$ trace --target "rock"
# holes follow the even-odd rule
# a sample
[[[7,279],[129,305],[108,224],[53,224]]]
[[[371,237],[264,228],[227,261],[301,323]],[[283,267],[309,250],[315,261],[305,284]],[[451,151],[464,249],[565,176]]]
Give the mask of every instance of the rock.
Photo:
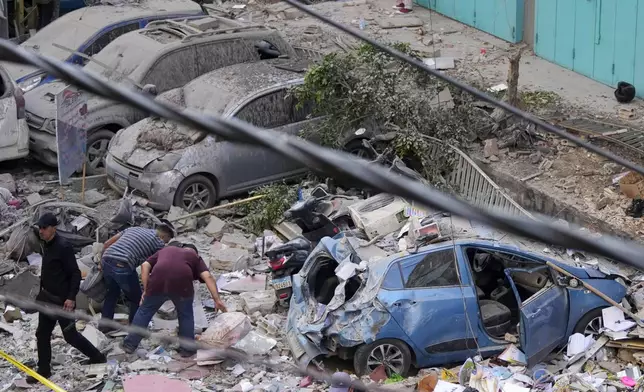
[[[488,139],[484,141],[484,156],[485,158],[489,158],[492,156],[498,156],[500,152],[499,153],[498,140],[495,138],[491,139]]]
[[[638,361],[637,360],[633,354],[633,351],[632,351],[628,349],[619,349],[618,352],[618,357],[621,361],[629,363],[635,363]]]
[[[238,259],[250,256],[248,251],[244,249],[232,248],[225,248],[227,249],[222,249],[217,252],[214,258],[210,260],[210,265],[211,269],[216,270],[220,270],[231,271],[234,265]]]
[[[26,198],[29,205],[32,206],[42,201],[42,198],[39,193],[33,193],[29,195]]]
[[[219,237],[219,236],[222,232],[226,224],[227,223],[215,216],[211,216],[208,224],[204,230],[205,233],[213,237]]]
[[[91,325],[87,325],[82,333],[82,335],[89,341],[97,348],[101,351],[107,344],[107,337],[101,332],[97,329]]]
[[[201,336],[200,341],[218,348],[227,348],[235,344],[245,337],[251,331],[251,321],[248,316],[240,312],[229,312],[220,314],[212,321],[210,326],[205,330]]]
[[[601,210],[608,206],[608,205],[612,203],[612,199],[608,197],[603,197],[597,202],[596,207],[597,210]]]
[[[612,362],[605,361],[601,361],[597,363],[599,364],[599,366],[613,373],[617,373],[621,371],[622,371],[622,366],[616,363]]]
[[[235,344],[233,348],[241,350],[252,356],[259,355],[266,355],[277,345],[277,341],[274,339],[263,335],[254,331],[250,331],[246,336]]]
[[[1,174],[0,175],[0,187],[5,188],[14,195],[15,195],[17,190],[16,188],[16,184],[11,174],[7,173],[3,173]]]
[[[539,151],[535,153],[530,155],[530,160],[532,164],[537,164],[541,161],[542,157],[541,152],[540,153]]]
[[[14,321],[18,320],[22,320],[22,315],[20,309],[16,308],[12,306],[7,306],[7,307],[3,315],[4,318],[7,323],[11,323]]]
[[[179,221],[175,220],[180,217],[189,214],[180,207],[172,206],[169,211],[167,215],[167,219],[174,225],[178,233],[189,231],[194,231],[197,227],[197,218],[193,217],[185,219]]]
[[[494,162],[498,162],[499,160],[498,156],[497,155],[493,155],[489,157],[489,161]]]
[[[222,237],[221,242],[224,244],[233,248],[237,248],[244,249],[252,253],[255,249],[254,239],[249,239],[243,234],[239,232],[234,233],[227,233]]]
[[[644,288],[640,288],[631,294],[631,299],[633,300],[635,307],[639,310],[644,310]]]
[[[249,315],[257,311],[265,315],[272,313],[276,300],[274,290],[261,290],[263,291],[247,292],[238,295],[242,298],[244,310]]]
[[[95,189],[92,189],[85,191],[84,198],[84,204],[88,206],[95,206],[104,201],[107,200],[107,196],[105,194],[101,193]]]

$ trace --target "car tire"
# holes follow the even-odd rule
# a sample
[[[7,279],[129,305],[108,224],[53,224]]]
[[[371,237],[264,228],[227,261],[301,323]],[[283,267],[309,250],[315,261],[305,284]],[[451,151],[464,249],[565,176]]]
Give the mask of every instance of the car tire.
[[[604,308],[599,308],[591,311],[585,314],[580,320],[575,327],[572,333],[580,333],[585,335],[599,335],[599,329],[603,328],[602,309]]]
[[[390,366],[385,365],[385,369],[389,377],[394,373],[396,373],[403,377],[407,376],[411,367],[411,363],[412,359],[411,352],[407,344],[397,339],[384,339],[360,346],[356,351],[354,357],[354,370],[358,376],[370,375],[379,365],[369,365],[370,358],[380,360],[383,352],[389,360],[396,359]]]
[[[372,160],[376,158],[373,154],[373,152],[363,146],[362,141],[364,139],[354,139],[347,143],[344,147],[345,151],[362,158],[368,160]]]
[[[105,158],[107,154],[110,140],[114,137],[115,133],[107,129],[98,129],[88,134],[87,141],[86,174],[91,175],[102,174],[105,169]]]
[[[175,194],[174,201],[174,205],[180,207],[189,212],[197,211],[210,208],[214,206],[218,197],[216,187],[210,179],[203,175],[197,174],[185,179],[179,186]],[[185,199],[191,197],[185,193],[193,194],[197,193],[202,194],[203,191],[203,198],[198,195],[194,196],[192,201],[189,205],[185,203]],[[197,201],[201,198],[201,202]]]

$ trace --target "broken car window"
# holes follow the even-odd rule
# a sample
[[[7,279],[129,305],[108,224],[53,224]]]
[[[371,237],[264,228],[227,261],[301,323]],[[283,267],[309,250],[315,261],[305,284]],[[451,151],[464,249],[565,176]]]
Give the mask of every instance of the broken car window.
[[[83,51],[83,53],[89,56],[93,56],[99,52],[104,48],[111,42],[120,36],[126,33],[140,29],[139,28],[139,23],[138,21],[132,22],[122,26],[115,28],[96,39],[92,44]]]
[[[312,113],[312,104],[306,104],[298,110],[296,101],[286,88],[257,98],[242,108],[238,113],[236,117],[253,125],[265,128],[275,128],[303,121]]]
[[[143,85],[148,84],[152,84],[156,86],[159,93],[167,91],[171,89],[183,86],[190,82],[193,79],[197,77],[197,67],[194,60],[194,47],[185,47],[166,54],[157,61],[150,69],[141,83]]]
[[[402,273],[405,284],[405,288],[419,288],[449,286],[459,285],[460,283],[457,271],[457,266],[453,249],[449,249],[432,252],[426,255],[421,261],[416,264],[412,263],[402,266]]]
[[[402,280],[399,263],[397,262],[392,264],[387,273],[383,281],[382,288],[390,290],[395,290],[404,289],[403,285]]]

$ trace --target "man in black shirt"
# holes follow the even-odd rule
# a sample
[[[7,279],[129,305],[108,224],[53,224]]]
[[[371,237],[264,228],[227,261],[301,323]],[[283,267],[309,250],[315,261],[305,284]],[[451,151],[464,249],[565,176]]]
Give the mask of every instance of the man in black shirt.
[[[80,287],[81,274],[77,264],[73,247],[56,233],[57,219],[52,213],[46,213],[38,219],[39,235],[44,242],[41,269],[41,278],[40,291],[36,300],[59,307],[67,311],[73,311],[75,307],[75,299]],[[38,373],[44,377],[51,377],[51,337],[57,321],[61,329],[65,340],[89,358],[91,363],[103,363],[107,361],[104,355],[76,330],[74,319],[56,318],[40,313],[38,325],[36,333],[38,357]],[[38,381],[30,376],[27,380],[30,384]]]

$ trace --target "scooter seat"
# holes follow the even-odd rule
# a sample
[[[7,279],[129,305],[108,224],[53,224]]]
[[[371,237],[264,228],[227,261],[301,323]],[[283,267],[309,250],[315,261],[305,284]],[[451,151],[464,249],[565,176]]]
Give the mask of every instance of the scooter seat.
[[[311,250],[311,242],[303,237],[298,237],[281,245],[276,246],[265,253],[266,257],[273,258],[279,254],[290,253],[300,250],[309,251]]]

